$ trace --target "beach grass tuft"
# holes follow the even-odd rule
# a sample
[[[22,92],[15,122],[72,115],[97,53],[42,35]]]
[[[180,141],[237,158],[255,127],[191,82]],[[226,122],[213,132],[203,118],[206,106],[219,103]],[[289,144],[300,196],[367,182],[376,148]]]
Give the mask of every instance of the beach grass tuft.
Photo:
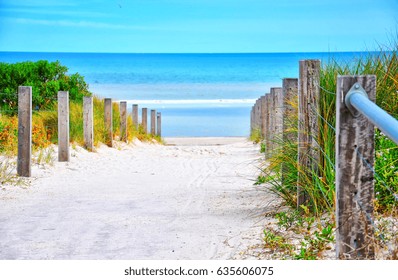
[[[335,190],[334,182],[335,178],[335,118],[336,114],[335,107],[336,102],[335,95],[337,75],[358,75],[375,74],[377,78],[377,84],[376,103],[394,117],[398,118],[398,44],[393,48],[359,57],[349,62],[340,63],[332,59],[322,67],[320,78],[320,95],[319,122],[320,126],[319,135],[315,138],[319,149],[320,160],[315,168],[308,170],[297,164],[297,144],[296,140],[290,141],[273,140],[279,148],[270,155],[269,163],[260,176],[265,176],[277,194],[284,198],[287,204],[293,207],[297,204],[297,177],[302,178],[300,187],[304,189],[308,196],[308,206],[314,215],[322,215],[325,211],[332,212],[335,208],[334,202]],[[398,146],[377,129],[375,133],[376,155],[375,171],[377,172],[375,189],[378,208],[386,210],[397,206],[397,202],[394,198],[394,194],[398,193]],[[296,130],[297,116],[293,115],[288,117],[293,125],[288,128],[290,133]],[[282,170],[284,178],[282,178]]]
[[[58,120],[57,105],[56,103],[43,110],[34,110],[32,114],[32,148],[34,155],[34,162],[40,165],[45,164],[52,165],[54,161],[52,144],[57,144],[58,140]],[[15,178],[15,166],[11,162],[10,157],[15,157],[17,153],[18,137],[18,116],[14,114],[0,114],[0,155],[3,157],[7,156],[7,160],[2,160],[0,168],[0,183],[17,183],[20,181]],[[70,141],[72,145],[84,146],[83,129],[83,107],[81,101],[70,101]],[[94,143],[96,147],[105,142],[107,135],[104,122],[104,103],[102,99],[94,96],[93,100]],[[163,140],[158,136],[145,133],[141,125],[137,130],[133,125],[131,116],[128,116],[128,124],[127,139],[129,143],[136,139],[149,142],[154,141],[162,145]],[[119,103],[113,103],[113,130],[115,139],[120,139],[120,128]]]
[[[297,162],[297,137],[289,140],[274,139],[272,145],[280,147],[271,153],[266,153],[269,157],[257,181],[257,185],[266,182],[271,186],[271,190],[283,199],[284,203],[293,209],[297,209],[297,195],[298,177],[300,176],[300,186],[305,192],[308,198],[307,203],[300,212],[314,217],[318,220],[322,217],[328,217],[327,226],[320,226],[318,233],[315,237],[308,236],[303,240],[301,250],[293,257],[297,259],[306,259],[317,258],[319,251],[324,249],[324,244],[319,244],[321,239],[331,240],[330,235],[334,226],[335,196],[335,159],[336,83],[338,75],[377,75],[376,104],[398,119],[398,35],[397,39],[390,48],[382,47],[378,53],[373,52],[356,58],[351,61],[341,62],[331,59],[326,63],[322,65],[320,76],[320,94],[319,119],[320,129],[318,135],[314,137],[316,141],[320,158],[316,166],[310,169],[300,166]],[[387,241],[385,237],[396,234],[398,198],[398,146],[376,128],[375,133],[375,196],[374,205],[376,221],[376,250],[385,254],[378,253],[378,258],[396,258],[398,240],[394,237]],[[289,116],[290,125],[285,132],[297,133],[297,114]],[[387,220],[384,224],[394,225],[383,229],[382,224]],[[297,99],[290,105],[297,107]],[[272,238],[278,241],[278,239],[268,234],[266,238]],[[392,247],[395,253],[389,252]],[[261,152],[265,148],[261,146]],[[318,247],[314,251],[314,246]]]

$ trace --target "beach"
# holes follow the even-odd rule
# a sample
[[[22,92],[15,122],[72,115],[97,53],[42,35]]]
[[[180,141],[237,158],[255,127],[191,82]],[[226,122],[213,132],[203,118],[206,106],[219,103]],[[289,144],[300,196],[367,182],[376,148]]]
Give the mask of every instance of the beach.
[[[0,61],[10,63],[41,60],[58,61],[68,68],[68,75],[78,73],[82,75],[89,87],[90,92],[101,98],[112,98],[114,102],[127,101],[127,111],[131,112],[133,104],[138,104],[140,113],[142,108],[154,109],[162,114],[162,136],[167,137],[202,137],[213,136],[222,137],[245,136],[250,135],[249,124],[250,109],[258,97],[269,91],[271,87],[280,87],[284,77],[296,77],[298,73],[298,61],[304,59],[320,59],[324,62],[331,60],[346,61],[361,54],[356,52],[290,53],[166,53],[89,53],[35,52],[0,52]],[[138,116],[141,121],[141,112]]]
[[[71,161],[66,163],[54,162],[53,166],[33,165],[31,183],[25,187],[6,186],[1,190],[0,225],[0,259],[114,259],[118,260],[133,259],[234,259],[257,258],[250,248],[261,245],[261,230],[265,222],[262,214],[276,200],[272,195],[253,185],[258,169],[260,156],[258,146],[244,138],[211,137],[207,138],[165,138],[166,145],[136,142],[128,145],[118,142],[116,148],[100,147],[92,153],[76,146],[71,151]]]

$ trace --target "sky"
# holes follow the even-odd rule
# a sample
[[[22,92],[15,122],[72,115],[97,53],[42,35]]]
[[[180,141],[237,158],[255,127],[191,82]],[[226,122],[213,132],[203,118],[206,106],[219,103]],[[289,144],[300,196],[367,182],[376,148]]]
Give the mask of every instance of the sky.
[[[375,50],[396,36],[398,28],[398,0],[307,0],[303,1],[285,0],[102,0],[0,0],[0,51],[65,52],[171,53],[286,52],[368,51]]]

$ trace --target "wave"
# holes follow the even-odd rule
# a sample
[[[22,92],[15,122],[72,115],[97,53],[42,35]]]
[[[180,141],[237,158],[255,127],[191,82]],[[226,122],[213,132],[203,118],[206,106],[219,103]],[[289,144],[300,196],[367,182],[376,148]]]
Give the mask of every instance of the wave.
[[[172,84],[128,84],[124,85],[120,84],[90,84],[90,91],[96,95],[102,97],[114,98],[116,100],[200,100],[204,99],[208,100],[241,99],[254,99],[263,94],[270,91],[268,90],[272,87],[280,87],[282,83],[257,83],[253,84],[247,83],[222,83],[194,84],[190,83]]]

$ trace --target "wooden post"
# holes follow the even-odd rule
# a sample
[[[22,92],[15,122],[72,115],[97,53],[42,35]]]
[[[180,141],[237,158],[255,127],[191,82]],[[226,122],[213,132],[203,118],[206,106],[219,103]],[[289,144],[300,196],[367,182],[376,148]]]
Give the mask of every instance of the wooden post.
[[[250,135],[254,134],[253,133],[254,127],[254,105],[253,105],[250,112]]]
[[[270,157],[272,156],[274,146],[274,142],[275,124],[275,95],[275,91],[271,88],[269,96],[269,119],[268,117],[269,123],[269,131],[267,156]]]
[[[70,160],[69,143],[69,95],[68,91],[58,91],[58,162],[66,162]]]
[[[298,93],[298,79],[294,78],[284,78],[283,81],[283,117],[282,132],[283,130],[282,139],[283,143],[297,143],[297,134],[293,126],[294,122],[293,121],[297,116],[298,112],[293,105],[297,103]],[[286,185],[286,176],[289,172],[289,168],[284,161],[282,164],[282,172],[281,179],[282,185]]]
[[[94,150],[94,139],[93,118],[93,97],[91,96],[84,96],[83,99],[83,123],[84,141],[84,145],[87,150],[92,151]]]
[[[125,101],[121,101],[120,104],[120,140],[124,142],[127,142],[127,102]]]
[[[274,125],[273,142],[273,149],[279,148],[283,133],[283,104],[284,106],[283,99],[283,92],[282,88],[278,87],[274,88],[271,88],[271,92],[273,97],[273,105],[274,117],[273,122],[274,120],[273,127]]]
[[[112,106],[112,99],[110,98],[105,98],[104,100],[105,120],[105,128],[106,132],[105,144],[110,147],[113,147],[113,118],[112,113],[113,115]]]
[[[132,118],[133,124],[136,129],[138,129],[138,106],[137,104],[133,104],[132,109]]]
[[[261,98],[257,99],[256,104],[256,130],[260,130],[261,128],[260,129],[261,123],[261,104],[260,99]]]
[[[306,184],[305,177],[310,177],[313,173],[317,173],[320,154],[318,146],[319,128],[318,118],[319,106],[319,101],[320,67],[320,60],[301,60],[299,64],[299,85],[298,89],[299,101],[298,138],[298,163],[299,167],[297,193],[297,206],[307,203],[306,202],[309,198],[304,189],[303,188]]]
[[[148,129],[147,120],[147,108],[142,108],[142,126],[145,134],[146,132],[147,134]]]
[[[253,106],[253,131],[257,130],[256,129],[256,125],[257,121],[256,116],[257,100],[256,100],[254,105]]]
[[[152,108],[151,113],[151,134],[154,135],[155,135],[156,131],[156,110],[153,110]]]
[[[260,127],[261,135],[264,139],[265,135],[265,131],[266,117],[266,105],[265,94],[263,97],[262,95],[260,99],[261,107],[261,114],[260,121],[261,119]]]
[[[293,106],[293,104],[297,103],[298,93],[298,79],[294,78],[284,78],[283,81],[283,139],[284,142],[288,141],[290,142],[297,141],[297,133],[290,130],[288,131],[289,127],[290,129],[294,118],[297,118],[298,111]]]
[[[366,76],[338,76],[337,80],[336,113],[336,171],[335,175],[336,185],[336,250],[337,258],[342,259],[374,259],[374,253],[373,238],[374,232],[372,227],[373,211],[374,187],[374,176],[373,172],[369,166],[374,166],[374,125],[362,115],[354,118],[344,103],[345,96],[351,87],[358,82],[366,91],[370,100],[375,101],[376,91],[376,76],[372,75]]]
[[[270,148],[271,128],[271,97],[270,93],[269,93],[265,95],[265,104],[266,108],[265,123],[265,144],[266,148],[265,157],[266,159],[269,158]]]
[[[257,99],[255,103],[253,106],[253,133],[256,129],[257,123]]]
[[[161,112],[158,112],[157,115],[157,136],[161,137]]]
[[[31,156],[32,134],[32,87],[28,86],[19,86],[18,89],[18,146],[17,169],[17,175],[24,177],[31,177]]]
[[[262,111],[262,107],[261,96],[258,100],[258,106],[257,110],[258,114],[258,124],[257,124],[259,132],[260,132],[260,136],[261,135],[261,131],[262,119],[261,120],[262,116],[261,115]]]

